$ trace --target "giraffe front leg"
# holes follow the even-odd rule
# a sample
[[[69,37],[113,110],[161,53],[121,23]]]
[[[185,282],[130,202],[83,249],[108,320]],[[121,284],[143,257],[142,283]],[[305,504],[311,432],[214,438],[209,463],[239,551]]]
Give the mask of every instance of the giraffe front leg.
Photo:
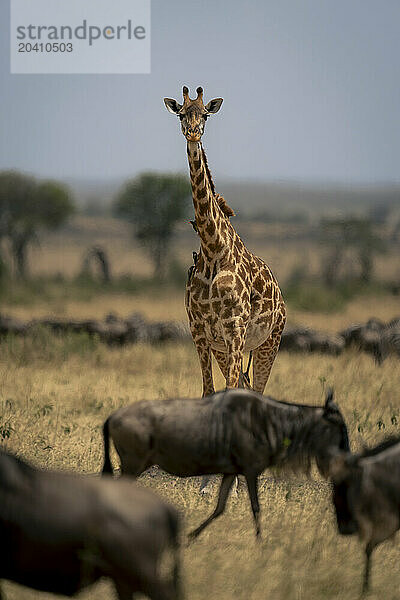
[[[203,386],[203,396],[207,396],[212,394],[215,392],[213,380],[212,370],[211,349],[206,339],[204,331],[200,332],[199,330],[193,330],[192,335],[195,346],[198,353],[202,374]]]
[[[223,376],[226,380],[227,374],[227,357],[226,353],[218,350],[212,350],[212,351],[215,358],[217,362]]]
[[[265,342],[253,351],[253,390],[262,394],[268,381],[272,367],[278,351],[282,333],[285,324],[285,320],[283,317],[277,324]]]
[[[226,372],[226,388],[235,388],[239,387],[245,340],[246,329],[245,329],[244,325],[238,325],[234,322],[224,326],[224,333],[226,349],[226,359],[227,363]]]

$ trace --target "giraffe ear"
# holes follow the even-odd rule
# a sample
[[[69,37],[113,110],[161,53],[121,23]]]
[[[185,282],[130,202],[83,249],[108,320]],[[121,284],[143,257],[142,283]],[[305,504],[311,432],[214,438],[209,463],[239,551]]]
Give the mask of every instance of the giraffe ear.
[[[176,100],[169,98],[164,98],[164,102],[167,109],[170,113],[174,114],[178,114],[181,109],[182,109],[182,105],[177,102]]]
[[[205,111],[206,109],[207,113],[214,114],[218,112],[222,104],[223,100],[222,98],[218,98],[211,100],[205,107]]]

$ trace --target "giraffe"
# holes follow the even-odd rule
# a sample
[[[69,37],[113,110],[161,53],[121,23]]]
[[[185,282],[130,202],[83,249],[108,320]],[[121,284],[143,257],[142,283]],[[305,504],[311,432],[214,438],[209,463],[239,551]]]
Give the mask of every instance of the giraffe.
[[[200,237],[200,249],[187,283],[185,301],[191,333],[200,361],[203,385],[203,396],[215,393],[212,370],[212,353],[218,363],[226,382],[226,389],[239,387],[243,355],[245,351],[253,351],[253,390],[263,394],[278,349],[286,318],[285,304],[276,279],[264,261],[248,250],[230,222],[230,218],[234,213],[222,196],[216,193],[214,184],[201,140],[207,118],[220,110],[223,98],[216,98],[204,105],[202,87],[197,87],[197,99],[190,99],[188,87],[183,86],[183,105],[170,98],[163,98],[167,110],[179,117],[183,134],[187,141],[187,152],[190,172],[195,219],[192,224]]]

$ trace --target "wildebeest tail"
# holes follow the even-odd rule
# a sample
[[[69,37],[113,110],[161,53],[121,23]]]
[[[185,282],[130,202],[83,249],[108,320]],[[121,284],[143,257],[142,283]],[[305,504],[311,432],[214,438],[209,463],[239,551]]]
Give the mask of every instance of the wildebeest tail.
[[[103,426],[103,431],[104,453],[104,461],[103,465],[102,474],[112,474],[113,470],[110,458],[110,451],[109,428],[109,417],[105,422]]]
[[[179,528],[179,517],[177,513],[174,509],[170,508],[168,511],[168,517],[167,517],[170,530],[171,549],[173,553],[174,560],[172,572],[172,586],[174,591],[174,595],[177,600],[183,597],[181,586],[180,569],[180,551]]]

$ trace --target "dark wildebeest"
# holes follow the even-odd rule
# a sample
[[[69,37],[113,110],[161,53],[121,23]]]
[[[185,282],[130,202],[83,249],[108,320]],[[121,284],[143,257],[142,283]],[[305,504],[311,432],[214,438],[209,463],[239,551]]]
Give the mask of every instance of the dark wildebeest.
[[[148,490],[142,488],[129,478],[119,480],[38,470],[10,454],[0,451],[0,579],[7,579],[34,589],[60,595],[72,596],[105,575],[113,580],[120,600],[131,600],[137,591],[154,600],[178,599],[178,517],[175,510]],[[160,559],[169,549],[175,558],[171,577],[161,577],[159,570]]]
[[[365,569],[363,583],[363,593],[368,590],[369,583],[371,556],[372,552],[376,546],[393,535],[400,528],[400,436],[385,441],[374,448],[366,450],[360,454],[349,454],[339,453],[332,460],[330,466],[330,473],[333,484],[333,501],[336,512],[338,530],[343,535],[350,535],[356,533],[365,544]]]
[[[311,461],[314,457],[321,473],[327,476],[330,448],[349,450],[347,430],[343,417],[332,399],[333,393],[329,391],[324,407],[315,407],[281,402],[246,389],[233,389],[198,399],[173,399],[158,401],[142,401],[118,410],[107,419],[103,427],[105,452],[103,473],[112,473],[112,467],[109,455],[109,437],[113,441],[120,458],[122,474],[138,476],[152,465],[158,465],[167,472],[181,477],[219,474],[223,475],[217,506],[212,515],[190,534],[192,538],[197,536],[211,521],[223,513],[231,487],[236,476],[242,474],[246,478],[257,534],[260,534],[258,491],[258,477],[267,467],[287,464],[309,470]]]

